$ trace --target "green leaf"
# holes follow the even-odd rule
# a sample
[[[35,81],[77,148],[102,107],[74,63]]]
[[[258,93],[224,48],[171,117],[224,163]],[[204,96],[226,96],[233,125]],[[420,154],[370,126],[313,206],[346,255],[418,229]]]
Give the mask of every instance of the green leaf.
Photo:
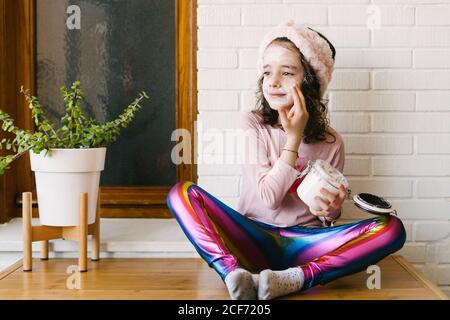
[[[87,117],[80,106],[84,96],[81,86],[80,81],[74,81],[69,89],[65,84],[60,87],[60,91],[66,108],[65,113],[60,119],[60,126],[48,119],[43,110],[37,97],[31,95],[30,90],[21,86],[20,91],[24,95],[32,114],[30,114],[36,126],[36,131],[23,130],[15,126],[12,118],[6,113],[0,110],[0,121],[2,130],[12,133],[15,137],[12,141],[4,137],[0,142],[0,149],[12,150],[19,153],[13,156],[0,157],[0,175],[4,172],[12,161],[25,152],[32,150],[37,153],[46,150],[46,154],[50,148],[88,148],[105,147],[117,140],[120,134],[120,128],[126,128],[135,118],[137,113],[141,108],[140,104],[144,98],[149,98],[145,91],[139,92],[139,96],[131,102],[116,119],[99,125],[94,118]]]

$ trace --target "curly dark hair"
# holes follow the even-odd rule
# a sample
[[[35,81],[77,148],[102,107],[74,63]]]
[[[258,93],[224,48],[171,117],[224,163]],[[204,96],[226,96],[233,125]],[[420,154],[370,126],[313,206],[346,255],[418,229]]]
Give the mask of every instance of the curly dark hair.
[[[275,44],[279,44],[283,46],[297,51],[300,55],[300,60],[305,72],[305,76],[301,86],[301,90],[305,100],[307,110],[309,114],[309,118],[304,131],[303,138],[304,143],[308,144],[326,140],[326,132],[334,137],[334,141],[328,143],[336,142],[336,138],[333,133],[329,130],[329,121],[327,117],[327,105],[329,100],[320,98],[320,85],[317,76],[313,69],[296,46],[287,37],[280,37],[273,40],[269,45]],[[251,111],[261,116],[264,124],[268,124],[274,126],[277,122],[279,115],[278,111],[271,108],[264,96],[262,87],[263,83],[264,75],[262,75],[257,82],[258,86],[256,93],[256,109]],[[328,40],[317,31],[312,30],[316,32],[328,42],[332,51],[334,60],[335,52],[334,48]]]

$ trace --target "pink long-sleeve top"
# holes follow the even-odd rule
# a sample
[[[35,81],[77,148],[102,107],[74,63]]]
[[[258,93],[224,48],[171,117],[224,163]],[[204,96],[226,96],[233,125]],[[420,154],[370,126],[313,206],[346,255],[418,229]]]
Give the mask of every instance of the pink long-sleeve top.
[[[314,160],[321,159],[326,161],[343,173],[345,157],[344,145],[341,135],[329,126],[329,130],[333,133],[336,139],[327,134],[327,140],[311,144],[306,144],[302,141],[297,151],[299,155],[294,168],[280,158],[283,149],[287,140],[287,134],[282,130],[262,123],[262,119],[259,115],[252,112],[245,112],[240,120],[240,127],[245,133],[241,147],[243,152],[242,165],[242,176],[239,202],[236,210],[250,219],[277,226],[284,227],[299,225],[307,227],[320,227],[328,224],[328,220],[336,220],[340,215],[340,211],[327,219],[317,217],[311,213],[308,207],[298,196],[296,192],[296,187],[301,180],[297,179],[302,170],[306,167],[308,160]]]

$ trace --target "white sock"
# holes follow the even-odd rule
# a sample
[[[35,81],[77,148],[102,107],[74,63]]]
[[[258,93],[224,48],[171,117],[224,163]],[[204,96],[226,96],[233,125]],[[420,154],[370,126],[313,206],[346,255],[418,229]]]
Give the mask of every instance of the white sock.
[[[277,297],[282,296],[298,291],[302,288],[304,281],[304,276],[303,272],[300,267],[292,267],[285,270],[279,271],[275,271],[268,269],[262,271],[259,276],[258,300],[266,300],[273,299]]]
[[[257,289],[253,275],[248,271],[239,267],[238,269],[232,271],[226,276],[224,281],[227,287],[230,296],[232,300],[255,300],[257,296]]]
[[[259,282],[259,274],[252,274],[252,279],[255,287],[255,291],[258,292]]]

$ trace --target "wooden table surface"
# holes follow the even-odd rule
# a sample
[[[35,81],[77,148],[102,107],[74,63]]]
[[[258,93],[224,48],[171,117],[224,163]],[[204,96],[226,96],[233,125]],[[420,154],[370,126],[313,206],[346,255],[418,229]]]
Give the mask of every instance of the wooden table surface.
[[[229,299],[228,293],[218,274],[201,259],[191,258],[152,258],[116,259],[103,259],[97,262],[88,261],[88,272],[80,273],[79,289],[69,289],[75,285],[74,274],[66,273],[68,266],[77,266],[77,259],[50,259],[46,261],[34,259],[32,272],[23,272],[21,260],[0,274],[0,300],[9,299],[138,299],[156,299],[167,300],[190,299]],[[365,271],[338,279],[323,286],[317,286],[307,291],[283,297],[283,299],[388,299],[448,299],[447,295],[434,285],[401,256],[390,256],[377,263],[381,270],[381,289],[368,289],[366,283],[369,276]]]

